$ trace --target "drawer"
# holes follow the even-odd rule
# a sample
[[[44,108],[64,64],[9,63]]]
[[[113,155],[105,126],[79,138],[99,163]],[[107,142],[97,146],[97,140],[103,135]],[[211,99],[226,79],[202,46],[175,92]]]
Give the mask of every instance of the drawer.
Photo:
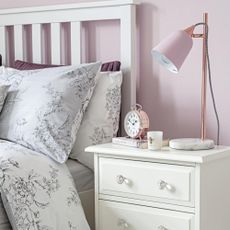
[[[154,208],[134,205],[130,204],[119,203],[100,200],[99,203],[99,215],[98,230],[134,230],[194,230],[194,215],[185,213]]]
[[[119,196],[137,199],[154,201],[177,204],[181,205],[194,206],[194,194],[195,188],[194,168],[192,167],[173,165],[156,163],[136,161],[119,159],[101,158],[99,160],[99,192],[102,194]]]

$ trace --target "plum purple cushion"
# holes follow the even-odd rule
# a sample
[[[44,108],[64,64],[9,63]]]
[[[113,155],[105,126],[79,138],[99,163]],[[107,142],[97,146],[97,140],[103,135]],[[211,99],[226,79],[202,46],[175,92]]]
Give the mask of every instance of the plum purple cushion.
[[[32,63],[19,60],[16,60],[14,63],[14,68],[20,70],[31,70],[40,69],[52,67],[57,67],[61,65],[56,65],[42,64]]]
[[[59,65],[41,64],[27,62],[19,60],[16,60],[14,63],[14,68],[20,70],[30,70],[46,68],[54,67],[61,66]],[[101,72],[112,71],[112,72],[116,71],[120,71],[120,69],[121,63],[118,61],[113,61],[111,62],[103,63],[101,67]]]

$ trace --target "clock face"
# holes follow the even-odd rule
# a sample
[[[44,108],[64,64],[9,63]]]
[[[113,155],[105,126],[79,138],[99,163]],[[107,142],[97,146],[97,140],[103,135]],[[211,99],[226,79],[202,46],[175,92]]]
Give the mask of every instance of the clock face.
[[[129,137],[134,138],[138,137],[140,131],[141,125],[141,123],[139,115],[134,111],[131,111],[126,115],[125,120],[125,125],[124,123],[125,130]]]

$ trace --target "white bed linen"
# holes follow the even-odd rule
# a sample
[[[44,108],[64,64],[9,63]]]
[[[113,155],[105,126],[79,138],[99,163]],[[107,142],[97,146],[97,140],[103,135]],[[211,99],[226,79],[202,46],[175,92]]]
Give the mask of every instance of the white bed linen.
[[[110,142],[112,141],[112,137],[116,136],[119,126],[120,111],[121,101],[121,94],[122,74],[121,70],[116,72],[101,72],[99,75],[97,84],[93,93],[93,95],[86,110],[79,129],[77,135],[75,143],[71,151],[70,158],[75,159],[94,170],[94,154],[85,152],[85,148],[88,146]]]
[[[2,200],[0,197],[0,230],[10,230],[12,229],[7,216],[3,206]]]
[[[75,160],[68,159],[66,163],[69,170],[73,178],[78,192],[83,192],[94,188],[94,175],[93,171],[79,162]]]
[[[10,85],[6,100],[0,115],[0,138],[11,141],[22,145],[37,152],[42,153],[50,157],[59,163],[63,163],[67,160],[75,141],[77,132],[84,114],[89,102],[98,79],[97,73],[102,63],[98,62],[96,63],[83,64],[75,66],[64,66],[60,67],[26,71],[21,71],[10,68],[0,67],[0,82],[6,85]]]
[[[83,192],[94,188],[94,175],[92,170],[83,165],[79,162],[75,160],[68,159],[66,163],[69,170],[74,180],[78,192]],[[9,223],[9,221],[4,209],[1,197],[0,200],[0,230],[10,230],[12,229]]]
[[[12,187],[11,185],[11,180],[10,176],[13,177],[14,181],[12,182],[18,183],[24,178],[23,176],[20,176],[21,179],[18,180],[19,176],[19,174],[15,174],[14,169],[18,171],[16,173],[22,172],[17,170],[22,170],[26,172],[28,166],[29,168],[28,181],[33,179],[35,181],[33,185],[34,186],[36,186],[39,182],[43,186],[42,182],[47,183],[45,182],[49,183],[49,181],[45,180],[46,178],[42,181],[38,176],[44,174],[47,179],[50,174],[46,172],[46,167],[48,166],[49,168],[53,166],[52,170],[58,168],[56,173],[53,178],[52,181],[57,179],[61,186],[56,187],[60,190],[57,191],[62,191],[59,189],[63,188],[67,191],[63,195],[61,194],[57,194],[63,198],[62,201],[59,199],[60,205],[57,203],[53,203],[56,202],[52,196],[51,198],[47,204],[54,205],[51,207],[52,211],[51,213],[48,209],[49,216],[53,216],[52,215],[53,210],[57,210],[55,212],[58,215],[62,214],[62,213],[58,211],[58,205],[62,207],[64,208],[65,201],[69,201],[67,203],[71,205],[70,207],[68,204],[69,208],[69,210],[65,209],[65,213],[68,213],[67,215],[64,214],[63,218],[61,218],[63,222],[57,223],[56,221],[52,222],[50,218],[49,223],[51,225],[59,226],[62,229],[62,224],[65,223],[66,218],[70,219],[69,211],[73,216],[73,212],[79,217],[81,222],[79,224],[79,228],[82,229],[88,229],[87,225],[84,219],[84,215],[83,217],[80,212],[78,214],[78,210],[71,210],[72,208],[72,197],[71,196],[71,200],[69,200],[69,191],[68,189],[75,189],[69,185],[68,182],[73,185],[73,182],[71,182],[72,178],[67,171],[68,171],[67,167],[63,165],[59,165],[47,157],[47,158],[43,155],[39,155],[39,159],[37,153],[15,144],[1,140],[1,153],[2,151],[1,160],[1,169],[2,189],[8,189],[7,191],[3,190],[1,190],[1,194],[3,201],[1,199],[0,206],[0,228],[1,230],[6,229],[11,229],[10,225],[8,223],[7,225],[8,219],[4,210],[3,205],[4,202],[4,204],[10,219],[14,222],[13,223],[15,226],[14,218],[12,215],[11,210],[12,210],[10,205],[7,204],[12,201],[8,199],[10,193],[11,196],[11,193],[16,196],[18,195],[20,196],[23,194],[19,193],[12,192],[10,191],[14,188],[12,183]],[[72,218],[68,223],[69,227],[65,226],[64,228],[66,229],[68,228],[72,229],[72,222],[78,225],[78,223],[75,223]],[[85,169],[85,172],[88,171],[85,167],[81,167],[79,163],[75,162],[78,166],[79,165],[78,169],[82,168]],[[41,191],[41,189],[40,188],[35,190],[36,194],[34,195],[41,194],[37,193]],[[25,186],[22,187],[18,186],[20,187],[15,187],[19,189],[20,190],[15,190],[20,192]],[[40,214],[38,217],[43,221],[48,221],[45,219],[41,219]],[[34,196],[35,201],[39,198],[38,196]],[[39,165],[35,166],[35,162],[39,162]],[[74,162],[71,163],[71,168],[73,168]],[[25,162],[30,164],[24,165],[23,165],[24,161]],[[25,178],[25,181],[27,181],[27,175],[26,173]],[[7,160],[3,160],[4,156],[6,156]],[[33,167],[33,170],[30,170],[30,167]],[[77,170],[75,172],[75,177],[76,179],[76,174]],[[14,203],[12,204],[18,205],[18,203]],[[48,162],[48,165],[45,159],[46,158]],[[40,196],[41,198],[39,201],[44,198]],[[40,211],[39,209],[39,213],[44,214]],[[24,229],[23,226],[19,229]],[[7,151],[7,156],[5,152],[3,151]],[[4,195],[7,195],[7,202],[6,200],[6,196]],[[14,226],[16,230],[18,227]],[[5,184],[9,182],[9,187],[8,184]],[[70,193],[73,194],[71,190]],[[78,207],[80,207],[78,202]],[[82,224],[84,226],[80,226]],[[33,158],[35,157],[36,159]],[[27,200],[27,195],[26,198]],[[44,210],[46,209],[41,209]],[[78,217],[77,220],[78,222]]]

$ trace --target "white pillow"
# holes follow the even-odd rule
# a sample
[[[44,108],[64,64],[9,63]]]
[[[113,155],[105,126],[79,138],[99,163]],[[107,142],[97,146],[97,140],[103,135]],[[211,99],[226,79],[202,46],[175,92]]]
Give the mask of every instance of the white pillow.
[[[1,80],[11,84],[7,98],[0,117],[0,138],[15,142],[31,149],[49,156],[58,162],[62,163],[66,161],[75,141],[76,135],[85,110],[92,95],[97,79],[96,75],[100,67],[100,63],[92,63],[75,66],[70,66],[24,71],[9,69],[1,71],[0,78]]]
[[[0,113],[2,109],[5,102],[6,97],[8,92],[8,90],[10,86],[11,85],[7,85],[1,84],[0,87]]]
[[[122,75],[121,71],[117,72],[101,72],[99,78],[92,97],[84,116],[77,135],[76,141],[70,155],[70,158],[76,159],[85,165],[94,170],[93,158],[93,154],[85,152],[84,150],[87,146],[109,142],[111,142],[113,136],[116,136],[119,126],[120,109],[121,97],[121,91]]]

